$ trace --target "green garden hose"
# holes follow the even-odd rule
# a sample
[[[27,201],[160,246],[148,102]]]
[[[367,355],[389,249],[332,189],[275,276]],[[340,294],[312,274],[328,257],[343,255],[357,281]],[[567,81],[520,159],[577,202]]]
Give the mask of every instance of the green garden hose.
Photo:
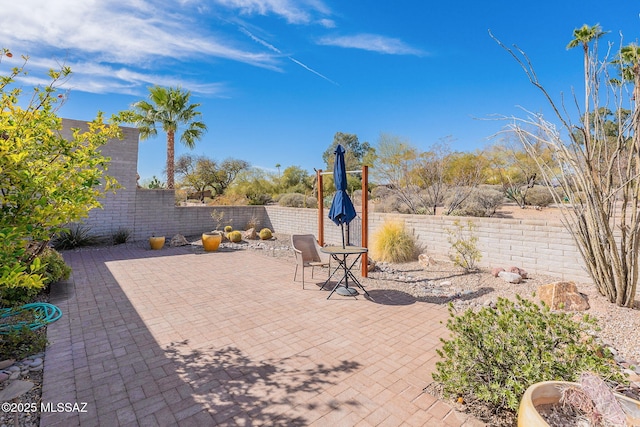
[[[0,324],[0,334],[7,334],[14,330],[19,330],[26,326],[31,330],[35,330],[40,328],[59,319],[62,315],[61,310],[55,305],[47,303],[30,303],[16,308],[8,308],[0,310],[0,320],[27,312],[31,312],[33,315],[33,320],[27,321],[21,321],[4,324]]]

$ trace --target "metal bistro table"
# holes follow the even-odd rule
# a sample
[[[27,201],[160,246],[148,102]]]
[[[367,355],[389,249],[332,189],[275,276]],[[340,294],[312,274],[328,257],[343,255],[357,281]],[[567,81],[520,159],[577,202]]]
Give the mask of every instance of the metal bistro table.
[[[321,251],[330,255],[333,259],[337,261],[338,265],[331,274],[329,278],[325,282],[321,288],[323,289],[339,269],[343,271],[343,276],[333,288],[327,299],[331,297],[334,292],[344,296],[355,296],[359,292],[353,287],[349,287],[349,278],[368,296],[370,296],[351,271],[363,254],[368,252],[368,248],[355,246],[327,246],[319,248]],[[350,265],[347,258],[351,255],[357,255]],[[344,282],[344,286],[340,285]]]

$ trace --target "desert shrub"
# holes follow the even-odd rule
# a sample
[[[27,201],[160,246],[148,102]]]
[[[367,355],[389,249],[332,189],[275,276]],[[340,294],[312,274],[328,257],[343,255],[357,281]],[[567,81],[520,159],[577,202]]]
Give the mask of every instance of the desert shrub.
[[[474,233],[476,227],[473,222],[468,221],[466,226],[462,224],[459,220],[454,221],[452,229],[446,229],[448,236],[448,242],[450,243],[452,252],[450,258],[456,266],[462,267],[466,272],[475,270],[477,262],[481,260],[481,254],[477,247],[478,238]]]
[[[66,230],[59,233],[52,239],[52,245],[57,250],[64,250],[97,245],[101,243],[101,239],[97,236],[92,234],[89,227],[81,225],[75,225]]]
[[[500,409],[516,412],[521,397],[529,386],[537,382],[551,380],[576,381],[582,370],[600,374],[604,378],[619,382],[623,380],[609,352],[601,348],[587,332],[595,328],[595,319],[586,315],[580,322],[573,320],[572,314],[551,311],[547,306],[540,306],[517,295],[517,302],[499,298],[495,308],[483,307],[478,311],[468,310],[457,317],[453,304],[449,306],[450,319],[446,322],[451,335],[449,340],[441,339],[444,347],[437,351],[442,360],[437,362],[433,378],[442,384],[446,396],[471,397],[488,403]]]
[[[406,231],[403,222],[387,221],[382,226],[374,235],[372,241],[373,241],[371,255],[376,261],[391,262],[407,262],[416,259],[418,251],[414,237]]]
[[[286,193],[281,195],[278,199],[278,203],[280,206],[302,208],[317,208],[317,200],[313,197],[298,193]]]
[[[476,189],[464,200],[458,209],[453,211],[451,215],[483,217],[489,217],[495,214],[496,210],[504,203],[504,193],[488,186],[486,187],[483,186]]]
[[[530,206],[534,206],[547,207],[554,203],[554,199],[549,189],[545,186],[535,186],[527,190],[526,200],[526,204]]]
[[[248,205],[265,205],[271,202],[273,200],[272,199],[271,195],[265,193],[261,193],[259,194],[250,194],[246,195],[248,201]]]
[[[228,225],[224,227],[224,231],[225,233],[229,233],[233,231],[233,227],[230,225]]]
[[[114,232],[113,233],[111,237],[111,238],[113,245],[117,245],[126,243],[129,239],[131,234],[129,229],[124,228],[120,228]]]
[[[264,228],[260,230],[259,235],[260,239],[265,240],[271,239],[272,237],[272,231],[268,228]]]
[[[228,240],[234,243],[237,243],[242,241],[242,234],[240,231],[236,230],[237,231],[232,231],[227,234],[227,238],[230,239]]]
[[[254,214],[247,223],[245,227],[245,231],[246,230],[252,229],[250,228],[256,229],[258,228],[260,224],[260,220],[257,215]]]

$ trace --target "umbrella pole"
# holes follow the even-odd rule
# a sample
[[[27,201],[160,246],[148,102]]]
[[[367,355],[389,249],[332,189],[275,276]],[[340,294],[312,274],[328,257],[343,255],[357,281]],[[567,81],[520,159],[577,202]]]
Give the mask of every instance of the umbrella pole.
[[[343,249],[345,248],[345,244],[344,229],[344,223],[341,223],[341,229],[342,241],[342,245]]]

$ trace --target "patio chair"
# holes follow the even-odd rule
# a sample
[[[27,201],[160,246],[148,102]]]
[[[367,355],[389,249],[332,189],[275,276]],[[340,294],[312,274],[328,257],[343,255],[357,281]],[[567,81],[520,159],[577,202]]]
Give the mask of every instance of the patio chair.
[[[296,281],[297,274],[299,265],[302,269],[302,284],[304,290],[304,270],[307,266],[312,268],[312,277],[313,279],[314,267],[325,267],[330,268],[330,256],[320,251],[320,247],[314,235],[310,234],[305,235],[291,235],[291,242],[295,256],[296,262],[296,268],[294,274],[294,281]]]

